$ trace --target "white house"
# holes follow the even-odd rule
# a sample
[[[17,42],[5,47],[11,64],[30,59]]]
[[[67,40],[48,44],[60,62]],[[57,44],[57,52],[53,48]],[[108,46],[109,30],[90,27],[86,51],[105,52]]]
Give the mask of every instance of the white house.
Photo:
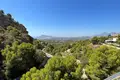
[[[118,38],[116,37],[114,37],[114,38],[106,40],[105,39],[105,43],[115,43],[116,42]]]
[[[118,38],[116,37],[117,38],[113,38],[113,41],[116,42]]]

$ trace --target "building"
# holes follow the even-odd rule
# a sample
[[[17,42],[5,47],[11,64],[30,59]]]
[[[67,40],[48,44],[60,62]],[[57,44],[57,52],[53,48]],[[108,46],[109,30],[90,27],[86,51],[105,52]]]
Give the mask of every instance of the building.
[[[105,43],[116,43],[118,38],[119,33],[118,35],[117,33],[112,33],[111,36],[113,37],[107,40],[105,40]]]
[[[117,37],[113,37],[112,39],[105,40],[105,43],[116,43],[118,38]]]

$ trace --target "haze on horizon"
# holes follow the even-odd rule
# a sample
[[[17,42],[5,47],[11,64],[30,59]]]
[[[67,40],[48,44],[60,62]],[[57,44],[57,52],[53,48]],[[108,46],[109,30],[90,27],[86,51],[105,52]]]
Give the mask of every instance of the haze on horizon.
[[[54,36],[63,36],[61,37],[70,36],[87,36],[101,33],[106,32],[120,32],[120,1],[118,0],[11,0],[2,0],[0,3],[0,9],[2,9],[6,12],[4,13],[8,13],[12,14],[15,19],[16,20],[24,25],[26,25],[25,26],[29,32],[30,35],[33,36],[47,35]]]

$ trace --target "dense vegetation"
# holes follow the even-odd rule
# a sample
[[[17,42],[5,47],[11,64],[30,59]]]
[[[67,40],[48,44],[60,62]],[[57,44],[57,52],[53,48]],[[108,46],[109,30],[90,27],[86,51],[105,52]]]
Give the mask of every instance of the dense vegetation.
[[[0,56],[0,80],[16,80],[14,79],[21,80],[86,80],[102,80],[115,73],[120,72],[120,50],[116,48],[108,46],[102,45],[106,39],[110,38],[108,37],[93,37],[92,39],[76,41],[67,41],[63,42],[55,41],[43,41],[35,39],[32,38],[27,32],[25,27],[14,20],[10,14],[5,15],[3,11],[1,9],[0,14]],[[120,36],[118,36],[118,41],[116,42],[120,43]],[[47,53],[48,54],[53,56],[52,57],[48,57]]]

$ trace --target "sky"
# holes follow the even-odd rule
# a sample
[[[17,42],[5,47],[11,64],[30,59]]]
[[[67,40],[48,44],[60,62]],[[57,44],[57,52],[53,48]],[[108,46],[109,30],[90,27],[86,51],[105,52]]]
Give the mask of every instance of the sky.
[[[12,14],[13,18],[17,21],[21,23],[26,27],[29,32],[30,35],[33,36],[47,35],[56,36],[68,37],[83,36],[88,36],[98,34],[105,32],[120,32],[120,0],[1,0],[0,3],[0,9],[4,10],[5,13],[9,13]]]

